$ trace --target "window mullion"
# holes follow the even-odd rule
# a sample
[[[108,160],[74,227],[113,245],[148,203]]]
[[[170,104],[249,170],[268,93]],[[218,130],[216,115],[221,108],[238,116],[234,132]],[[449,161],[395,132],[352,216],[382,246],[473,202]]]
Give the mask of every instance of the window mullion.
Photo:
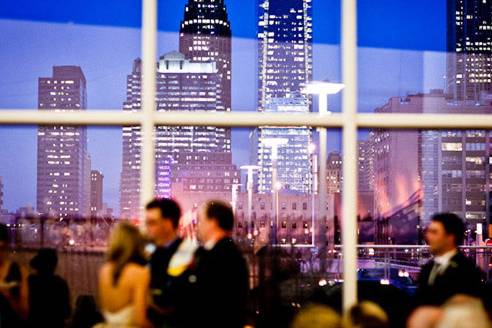
[[[142,94],[141,149],[140,168],[141,172],[140,187],[141,223],[143,223],[143,209],[145,204],[153,198],[155,182],[155,160],[154,121],[156,90],[156,64],[157,60],[156,56],[157,46],[157,0],[143,0],[142,13]]]

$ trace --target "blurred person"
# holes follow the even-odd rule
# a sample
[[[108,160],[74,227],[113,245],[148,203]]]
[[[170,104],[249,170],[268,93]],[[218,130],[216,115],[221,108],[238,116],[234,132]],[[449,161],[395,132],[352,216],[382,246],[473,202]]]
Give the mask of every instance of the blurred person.
[[[249,287],[248,282],[248,268],[241,252],[234,242],[231,237],[234,224],[234,215],[231,206],[220,200],[212,200],[203,205],[199,211],[197,231],[197,236],[202,245],[195,253],[195,261],[194,274],[188,278],[194,287],[194,293],[191,298],[194,302],[193,306],[194,326],[211,327],[226,327],[230,328],[243,327],[246,323],[247,303]]]
[[[151,201],[146,207],[145,219],[148,236],[156,247],[150,258],[151,277],[150,288],[152,301],[148,311],[149,320],[157,327],[180,327],[185,326],[188,319],[187,306],[189,294],[189,283],[187,279],[187,269],[193,260],[193,255],[196,248],[189,240],[184,240],[178,236],[178,229],[182,213],[179,205],[174,199],[162,198]]]
[[[95,325],[104,321],[104,319],[100,312],[98,311],[95,299],[92,295],[80,295],[76,300],[74,313],[71,319],[71,321],[68,327],[73,328],[91,328],[95,326]]]
[[[469,295],[456,295],[443,305],[443,309],[442,316],[435,328],[491,328],[491,323],[482,303],[480,299],[468,296]]]
[[[28,302],[28,291],[27,270],[11,258],[10,253],[10,244],[9,231],[6,225],[0,223],[0,327],[24,327],[26,322],[29,307]]]
[[[146,312],[148,304],[148,293],[150,281],[150,272],[146,266],[146,260],[144,251],[145,245],[144,238],[136,227],[128,223],[120,223],[115,227],[110,236],[107,254],[107,259],[99,273],[99,287],[100,303],[107,326],[130,327],[134,326],[143,327],[149,327],[150,325],[146,317]]]
[[[353,306],[348,312],[345,318],[345,328],[389,328],[389,320],[387,315],[381,307],[375,303],[370,301],[364,301],[360,303]]]
[[[322,305],[310,305],[300,311],[295,317],[290,327],[293,328],[343,328],[342,319],[339,314],[332,309],[326,306]]]
[[[431,252],[434,257],[422,267],[418,280],[418,286],[416,294],[416,298],[417,304],[440,305],[444,303],[451,297],[457,294],[478,295],[482,285],[481,281],[482,275],[473,260],[466,257],[457,247],[462,244],[465,230],[465,226],[463,220],[455,214],[451,213],[438,213],[432,216],[431,221],[426,232],[426,239]]]
[[[437,324],[441,318],[443,312],[441,308],[434,306],[421,306],[415,310],[409,317],[407,323],[407,328],[435,328]]]
[[[65,327],[65,321],[71,315],[70,295],[68,286],[64,279],[57,275],[55,273],[58,262],[58,256],[55,249],[44,248],[39,250],[37,254],[30,262],[30,266],[33,271],[29,276],[28,280],[29,284],[29,314],[28,319],[30,327]]]

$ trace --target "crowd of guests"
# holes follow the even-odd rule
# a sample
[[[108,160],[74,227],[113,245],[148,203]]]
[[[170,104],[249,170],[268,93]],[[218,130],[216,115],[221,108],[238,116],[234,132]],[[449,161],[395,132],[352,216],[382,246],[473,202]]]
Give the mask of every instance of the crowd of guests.
[[[120,223],[111,231],[105,262],[100,269],[98,301],[89,296],[79,297],[72,312],[69,288],[64,280],[56,274],[57,254],[54,249],[41,249],[30,262],[28,269],[19,264],[9,251],[9,230],[0,224],[0,327],[95,327],[99,328],[112,327],[283,327],[287,320],[292,328],[384,327],[468,327],[472,328],[491,327],[489,293],[481,270],[459,250],[465,231],[465,225],[461,218],[451,213],[439,213],[432,217],[426,233],[426,240],[434,257],[421,268],[416,296],[406,298],[384,286],[359,286],[359,302],[343,315],[341,309],[341,294],[336,292],[336,286],[322,296],[315,296],[299,306],[292,320],[279,316],[266,324],[254,319],[259,315],[251,306],[248,266],[240,250],[231,238],[234,225],[234,215],[230,204],[216,200],[205,203],[199,210],[197,228],[197,242],[179,237],[178,228],[182,213],[178,203],[171,199],[155,199],[146,206],[145,223],[145,235],[131,223]],[[276,309],[275,304],[270,304],[263,309]]]

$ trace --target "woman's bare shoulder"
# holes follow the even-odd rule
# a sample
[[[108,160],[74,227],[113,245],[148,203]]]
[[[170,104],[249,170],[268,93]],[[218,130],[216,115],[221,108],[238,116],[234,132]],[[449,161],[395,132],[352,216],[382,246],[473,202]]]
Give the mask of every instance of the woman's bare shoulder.
[[[145,266],[133,263],[127,263],[123,268],[121,272],[121,279],[124,281],[129,281],[141,278],[144,278],[150,275],[149,269]],[[113,272],[114,268],[114,264],[110,262],[106,262],[100,267],[99,274],[100,278],[112,277]]]
[[[113,264],[110,262],[106,262],[102,264],[99,270],[99,273],[102,274],[103,274],[112,270]]]
[[[129,273],[127,274],[146,274],[149,270],[147,266],[134,263],[128,263],[125,267],[125,271]]]
[[[134,263],[130,263],[125,266],[125,267],[123,271],[123,276],[132,280],[138,280],[145,279],[150,276],[150,271],[148,267],[146,266]]]
[[[99,269],[99,278],[101,279],[105,279],[111,275],[112,271],[112,263],[108,262],[105,262]]]

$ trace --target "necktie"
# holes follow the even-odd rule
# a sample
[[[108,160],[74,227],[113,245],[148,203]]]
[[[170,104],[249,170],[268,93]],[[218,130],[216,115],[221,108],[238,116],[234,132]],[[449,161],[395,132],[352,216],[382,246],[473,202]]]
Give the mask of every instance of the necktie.
[[[433,285],[438,274],[440,270],[441,264],[435,262],[433,267],[430,273],[428,283],[430,284],[428,285]]]

